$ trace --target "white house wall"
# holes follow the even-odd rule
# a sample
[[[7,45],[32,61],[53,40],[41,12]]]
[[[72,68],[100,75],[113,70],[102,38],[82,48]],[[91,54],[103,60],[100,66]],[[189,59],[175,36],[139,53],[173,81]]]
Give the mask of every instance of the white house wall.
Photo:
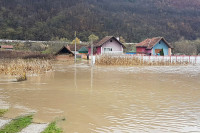
[[[123,53],[123,47],[116,41],[112,39],[112,42],[109,41],[103,44],[102,47],[102,53],[104,53],[104,48],[112,48],[112,52],[114,53],[115,52],[119,52]]]

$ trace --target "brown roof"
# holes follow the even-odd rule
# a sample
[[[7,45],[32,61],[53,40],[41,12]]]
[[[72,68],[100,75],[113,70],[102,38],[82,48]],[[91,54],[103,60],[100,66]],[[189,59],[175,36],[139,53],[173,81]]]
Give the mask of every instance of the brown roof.
[[[162,40],[167,44],[169,48],[172,48],[166,40],[162,37],[156,37],[149,39],[149,38],[137,44],[136,47],[146,47],[146,49],[152,49],[153,46],[157,44],[160,40]]]
[[[70,54],[74,55],[74,53],[70,50],[68,46],[64,46],[54,55],[58,55],[63,49],[66,49]]]
[[[86,47],[88,47],[88,45],[77,44],[76,47],[76,51],[80,50],[83,46]],[[68,44],[69,47],[71,51],[75,51],[75,44]]]
[[[13,49],[13,46],[11,45],[1,45],[0,47],[6,49]]]
[[[105,37],[101,40],[98,42],[94,43],[94,47],[98,47],[101,46],[107,42],[111,39],[113,39],[119,43],[119,44],[123,46],[123,48],[126,48],[124,45],[113,36],[107,36]]]

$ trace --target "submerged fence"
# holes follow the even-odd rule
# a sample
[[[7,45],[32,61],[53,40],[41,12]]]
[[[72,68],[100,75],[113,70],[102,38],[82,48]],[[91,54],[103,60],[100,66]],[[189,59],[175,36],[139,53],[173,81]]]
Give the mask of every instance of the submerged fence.
[[[147,62],[152,63],[161,62],[171,64],[200,64],[200,56],[184,56],[186,55],[182,56],[146,56],[134,55],[138,58],[144,63],[144,62],[149,63]]]
[[[106,55],[96,56],[95,64],[100,65],[188,65],[186,64],[196,65],[196,64],[200,65],[200,56],[154,56],[136,55],[127,55],[123,54],[125,55]]]

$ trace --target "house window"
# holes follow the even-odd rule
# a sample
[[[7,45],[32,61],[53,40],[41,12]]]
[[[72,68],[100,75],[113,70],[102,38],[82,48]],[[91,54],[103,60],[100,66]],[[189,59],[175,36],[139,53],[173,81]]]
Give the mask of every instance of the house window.
[[[161,41],[159,41],[159,44],[161,44]]]
[[[104,52],[108,52],[112,51],[112,48],[104,48]]]
[[[112,42],[112,40],[109,41]]]

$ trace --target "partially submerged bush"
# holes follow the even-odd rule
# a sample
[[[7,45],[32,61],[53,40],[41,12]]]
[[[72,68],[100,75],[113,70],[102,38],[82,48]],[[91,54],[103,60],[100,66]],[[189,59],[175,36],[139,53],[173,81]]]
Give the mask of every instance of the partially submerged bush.
[[[15,78],[17,79],[17,82],[23,81],[27,80],[27,77],[25,72],[24,74],[19,76],[20,77]]]

